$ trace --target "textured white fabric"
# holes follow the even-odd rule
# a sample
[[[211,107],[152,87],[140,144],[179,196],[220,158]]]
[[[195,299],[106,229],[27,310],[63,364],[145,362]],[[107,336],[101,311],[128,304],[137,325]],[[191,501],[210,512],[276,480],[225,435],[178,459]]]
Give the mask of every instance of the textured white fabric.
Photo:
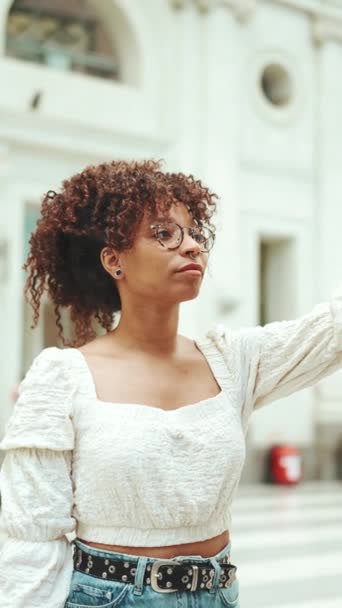
[[[93,380],[82,353],[76,349],[46,348],[36,357],[20,387],[19,395],[0,446],[6,452],[0,475],[3,529],[8,536],[0,554],[0,608],[63,608],[68,594],[72,573],[71,547],[65,535],[74,531],[83,540],[131,546],[164,546],[198,541],[212,537],[230,527],[230,506],[240,478],[245,454],[245,436],[252,409],[307,387],[342,367],[342,287],[334,292],[330,303],[320,304],[301,319],[232,331],[221,326],[213,328],[197,345],[205,356],[222,390],[218,396],[170,411],[137,404],[108,403],[97,399]]]
[[[46,349],[34,361],[19,388],[19,396],[7,425],[5,437],[0,446],[6,452],[0,473],[1,505],[1,522],[3,530],[8,537],[3,544],[0,556],[0,607],[5,608],[62,608],[69,592],[72,570],[72,553],[70,543],[64,535],[75,530],[75,521],[71,514],[73,499],[73,491],[71,479],[71,463],[74,435],[71,417],[71,386],[61,351]]]

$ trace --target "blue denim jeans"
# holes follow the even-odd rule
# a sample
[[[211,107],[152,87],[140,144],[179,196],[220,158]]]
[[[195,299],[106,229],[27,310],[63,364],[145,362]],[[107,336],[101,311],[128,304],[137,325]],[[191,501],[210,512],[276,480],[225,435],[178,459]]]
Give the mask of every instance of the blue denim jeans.
[[[70,591],[64,608],[189,608],[239,608],[239,583],[237,578],[230,588],[218,587],[220,571],[218,560],[230,555],[231,544],[229,543],[221,552],[209,558],[205,558],[198,555],[190,556],[178,556],[173,559],[182,560],[191,560],[200,567],[201,563],[210,560],[215,571],[212,588],[193,592],[178,591],[171,593],[161,593],[142,583],[146,566],[153,563],[157,559],[145,556],[136,556],[138,560],[134,584],[120,581],[109,581],[75,570],[72,575]],[[76,550],[78,546],[92,555],[125,560],[132,558],[132,555],[102,550],[86,545],[76,538],[73,542]]]

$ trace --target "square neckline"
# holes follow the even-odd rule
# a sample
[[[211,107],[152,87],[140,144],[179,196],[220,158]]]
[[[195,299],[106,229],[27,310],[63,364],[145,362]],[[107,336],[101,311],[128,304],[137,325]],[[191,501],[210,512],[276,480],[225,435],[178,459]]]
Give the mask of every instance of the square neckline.
[[[210,360],[203,351],[202,347],[199,345],[198,341],[193,340],[194,345],[204,358],[216,382],[220,389],[216,395],[202,399],[196,402],[182,405],[176,408],[169,409],[165,409],[161,407],[148,404],[133,402],[125,402],[101,400],[98,396],[95,381],[93,375],[86,358],[82,351],[75,347],[71,347],[70,350],[79,352],[79,358],[86,373],[92,394],[92,398],[97,402],[105,406],[121,406],[145,409],[153,411],[154,410],[163,414],[173,414],[182,410],[186,410],[191,411],[192,408],[196,408],[200,409],[204,406],[206,406],[211,403],[220,403],[226,396],[221,383]]]

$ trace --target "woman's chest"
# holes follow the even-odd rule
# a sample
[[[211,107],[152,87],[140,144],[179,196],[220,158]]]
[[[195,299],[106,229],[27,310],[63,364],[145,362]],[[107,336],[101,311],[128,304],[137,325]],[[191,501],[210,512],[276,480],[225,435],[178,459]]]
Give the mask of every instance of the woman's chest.
[[[109,404],[93,402],[79,411],[75,421],[76,440],[74,452],[74,459],[78,467],[91,466],[99,473],[110,472],[115,475],[117,471],[126,471],[133,480],[135,475],[141,476],[143,470],[148,471],[153,463],[153,474],[163,476],[167,471],[181,469],[191,472],[195,466],[198,470],[221,457],[223,465],[229,461],[230,465],[240,461],[244,457],[245,445],[238,408],[233,406],[222,392],[218,397],[169,412],[148,406],[128,404]]]
[[[118,361],[114,364],[110,359],[98,358],[92,358],[88,360],[95,391],[98,400],[103,403],[140,404],[169,411],[216,396],[220,392],[220,387],[207,361],[202,355],[180,358],[172,362],[150,360],[145,357],[133,357],[128,361]]]

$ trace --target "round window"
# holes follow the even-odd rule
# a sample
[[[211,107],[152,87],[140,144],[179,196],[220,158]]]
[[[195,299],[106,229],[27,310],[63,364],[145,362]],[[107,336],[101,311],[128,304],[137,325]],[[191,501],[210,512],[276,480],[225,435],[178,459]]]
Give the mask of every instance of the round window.
[[[281,107],[289,104],[293,95],[293,84],[289,73],[281,64],[270,64],[263,68],[260,80],[261,89],[268,102],[275,106]]]

